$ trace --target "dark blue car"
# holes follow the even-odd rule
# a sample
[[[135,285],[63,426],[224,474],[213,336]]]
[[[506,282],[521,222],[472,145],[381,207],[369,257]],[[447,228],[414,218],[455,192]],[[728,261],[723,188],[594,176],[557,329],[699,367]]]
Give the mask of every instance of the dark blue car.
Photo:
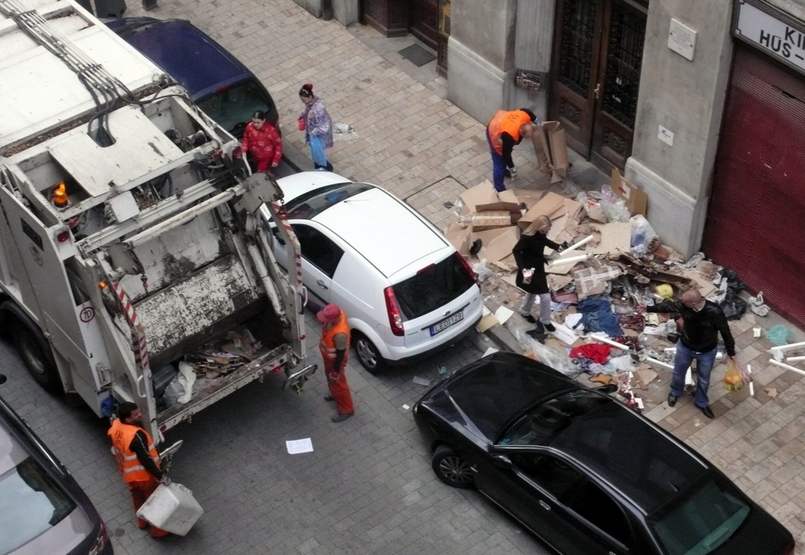
[[[106,24],[123,39],[165,71],[168,75],[187,90],[193,100],[209,116],[238,139],[242,138],[244,128],[254,111],[261,110],[267,114],[268,121],[279,131],[277,108],[267,90],[251,71],[218,43],[188,21],[179,19],[160,20],[148,17],[114,19]]]

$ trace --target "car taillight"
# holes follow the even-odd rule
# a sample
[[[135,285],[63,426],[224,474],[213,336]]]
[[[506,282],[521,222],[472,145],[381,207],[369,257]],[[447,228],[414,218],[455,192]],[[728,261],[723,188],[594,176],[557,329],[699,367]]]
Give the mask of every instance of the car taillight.
[[[793,539],[790,544],[785,550],[782,554],[783,555],[793,555],[795,551],[796,543]]]
[[[404,329],[401,312],[394,293],[392,287],[386,287],[384,293],[389,321],[392,333],[396,336],[404,336]]]
[[[478,275],[475,273],[466,260],[460,253],[456,251],[453,255],[458,258],[463,267],[468,274],[477,284],[478,282]]]
[[[98,535],[95,540],[88,552],[88,555],[97,555],[101,553],[106,546],[109,540],[108,533],[105,524],[101,521],[101,526]]]

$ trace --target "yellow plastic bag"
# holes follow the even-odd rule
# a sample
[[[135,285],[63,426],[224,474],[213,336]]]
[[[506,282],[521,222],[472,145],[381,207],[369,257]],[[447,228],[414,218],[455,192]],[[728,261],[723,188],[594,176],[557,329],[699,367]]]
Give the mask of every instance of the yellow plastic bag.
[[[724,384],[725,389],[731,392],[736,392],[742,390],[744,386],[744,382],[738,365],[731,358],[728,362],[727,368],[725,373]]]

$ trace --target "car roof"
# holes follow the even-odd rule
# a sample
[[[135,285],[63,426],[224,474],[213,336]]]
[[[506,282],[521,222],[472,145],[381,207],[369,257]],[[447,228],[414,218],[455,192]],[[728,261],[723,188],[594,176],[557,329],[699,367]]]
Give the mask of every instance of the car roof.
[[[211,92],[211,90],[252,77],[251,73],[243,64],[205,33],[188,21],[180,19],[161,20],[148,17],[124,18],[110,22],[107,25],[130,44],[164,70],[189,92],[195,101]]]
[[[385,276],[393,280],[398,273],[406,270],[413,273],[425,266],[439,261],[449,255],[454,248],[400,200],[379,187],[369,185],[369,189],[336,202],[316,214],[312,220],[326,227],[350,245],[363,256]],[[280,185],[286,195],[286,203],[325,186],[340,183],[350,183],[347,179],[330,172],[308,172],[279,180]]]
[[[584,387],[568,377],[541,363],[513,353],[494,353],[457,373],[456,378],[446,381],[444,389],[456,405],[491,442],[497,441],[497,435],[510,423],[527,409],[531,410],[577,391],[596,397],[589,410],[573,415],[568,426],[550,437],[543,445],[556,449],[591,469],[628,497],[646,514],[652,513],[708,471],[708,465],[691,451],[651,424],[648,420],[611,398]]]

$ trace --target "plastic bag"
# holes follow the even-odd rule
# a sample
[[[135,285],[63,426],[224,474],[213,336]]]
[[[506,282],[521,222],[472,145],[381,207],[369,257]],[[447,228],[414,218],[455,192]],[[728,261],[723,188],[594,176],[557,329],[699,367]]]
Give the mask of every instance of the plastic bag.
[[[646,255],[652,242],[657,236],[656,232],[644,216],[638,214],[631,218],[631,249],[634,254],[641,257]]]
[[[769,341],[775,345],[781,346],[786,344],[791,335],[791,331],[784,325],[778,324],[769,329],[766,333],[766,337]]]
[[[487,266],[487,259],[482,259],[477,263],[473,265],[472,270],[477,274],[479,282],[482,282],[493,275],[493,273]]]
[[[732,392],[741,391],[745,385],[739,368],[737,364],[734,360],[730,359],[727,366],[724,379],[724,386],[727,391]]]
[[[617,197],[609,185],[604,185],[601,189],[602,198],[600,202],[600,206],[610,222],[629,222],[631,215],[625,202]]]

